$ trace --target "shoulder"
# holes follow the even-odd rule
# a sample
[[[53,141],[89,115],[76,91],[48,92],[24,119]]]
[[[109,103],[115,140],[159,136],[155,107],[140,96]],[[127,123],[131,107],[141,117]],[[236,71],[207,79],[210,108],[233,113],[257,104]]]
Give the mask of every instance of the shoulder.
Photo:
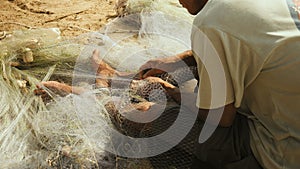
[[[295,23],[291,18],[290,11],[287,4],[287,0],[279,0],[275,2],[272,0],[262,0],[258,1],[248,0],[210,0],[199,14],[195,17],[193,25],[192,38],[199,30],[203,32],[208,36],[216,36],[214,32],[220,32],[218,38],[221,42],[225,39],[236,39],[244,44],[247,44],[251,48],[257,51],[260,56],[265,57],[273,50],[275,44],[281,39],[289,35],[279,32],[290,32],[296,30]]]
[[[248,0],[209,0],[203,9],[199,12],[194,21],[194,25],[199,26],[221,27],[224,29],[228,29],[236,27],[247,28],[251,28],[254,26],[263,26],[257,24],[264,23],[271,23],[275,20],[278,20],[278,17],[284,13],[290,14],[288,8],[286,0],[279,0],[275,2],[272,0],[262,0],[258,1]]]

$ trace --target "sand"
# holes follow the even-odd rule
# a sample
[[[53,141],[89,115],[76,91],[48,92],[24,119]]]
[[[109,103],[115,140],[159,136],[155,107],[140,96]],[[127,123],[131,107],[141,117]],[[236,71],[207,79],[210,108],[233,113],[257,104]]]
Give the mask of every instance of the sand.
[[[0,3],[1,8],[0,13],[0,32],[6,31],[7,32],[15,30],[25,29],[32,28],[59,28],[62,32],[61,36],[76,36],[89,31],[95,31],[99,30],[107,23],[112,19],[116,17],[116,13],[114,9],[115,4],[115,0],[46,0],[1,0]]]

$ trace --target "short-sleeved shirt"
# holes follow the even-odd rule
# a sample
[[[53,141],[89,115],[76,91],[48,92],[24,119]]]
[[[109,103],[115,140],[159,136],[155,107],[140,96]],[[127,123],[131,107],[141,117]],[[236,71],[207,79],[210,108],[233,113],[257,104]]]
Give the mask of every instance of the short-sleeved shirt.
[[[233,102],[239,112],[249,116],[250,138],[252,151],[259,162],[264,168],[277,169],[281,168],[296,169],[300,168],[300,19],[300,1],[294,0],[210,0],[195,18],[191,37],[192,47],[198,66],[198,72],[200,76],[197,107],[208,109],[218,108]]]

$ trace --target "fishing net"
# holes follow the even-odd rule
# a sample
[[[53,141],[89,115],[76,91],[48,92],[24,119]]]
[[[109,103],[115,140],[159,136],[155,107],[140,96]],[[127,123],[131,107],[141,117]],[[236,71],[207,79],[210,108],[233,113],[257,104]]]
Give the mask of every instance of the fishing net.
[[[126,4],[126,17],[117,18],[111,22],[102,30],[81,35],[74,38],[61,37],[58,29],[39,29],[15,31],[0,41],[0,58],[1,62],[0,91],[1,95],[0,104],[0,168],[159,168],[188,168],[193,157],[192,152],[199,128],[195,125],[190,132],[177,146],[173,146],[162,154],[139,158],[132,156],[137,151],[133,148],[144,144],[144,142],[132,143],[116,139],[113,129],[127,136],[132,140],[136,138],[148,138],[158,135],[171,126],[179,115],[180,106],[170,99],[159,84],[150,84],[144,81],[139,82],[139,86],[133,89],[129,86],[133,77],[126,79],[113,78],[111,88],[100,88],[94,85],[97,76],[92,68],[90,59],[94,49],[100,50],[100,57],[111,66],[119,71],[133,73],[137,73],[140,66],[150,59],[174,55],[190,48],[189,38],[192,19],[184,9],[180,8],[177,0],[158,0],[154,1],[128,0]],[[62,97],[50,89],[44,88],[52,98],[46,105],[41,98],[34,95],[34,91],[39,82],[53,80],[84,88],[88,91],[80,95],[69,94]],[[135,109],[128,104],[142,104],[146,102],[164,103],[163,113],[152,122],[142,123],[132,121],[127,119],[125,114]],[[174,72],[169,72],[159,76],[176,86],[181,86],[186,81],[194,78],[195,68],[185,67]],[[126,145],[131,148],[119,150],[117,144]],[[125,83],[125,87],[116,86],[117,82]],[[130,154],[125,156],[121,151]],[[156,147],[170,144],[164,143]]]
[[[35,96],[33,91],[39,82],[51,79],[59,80],[67,82],[71,82],[72,71],[77,57],[82,47],[78,44],[62,39],[57,29],[37,29],[33,30],[15,31],[0,42],[1,72],[0,81],[1,89],[1,101],[0,118],[1,122],[0,131],[0,164],[1,168],[37,168],[50,166],[57,167],[68,166],[76,164],[80,164],[84,166],[99,165],[95,163],[89,161],[103,161],[97,159],[97,155],[84,135],[79,122],[74,113],[70,99],[54,96],[56,101],[46,106],[40,98]],[[72,154],[68,153],[68,149],[72,146]],[[60,156],[64,152],[67,156]],[[74,153],[76,157],[72,157]]]

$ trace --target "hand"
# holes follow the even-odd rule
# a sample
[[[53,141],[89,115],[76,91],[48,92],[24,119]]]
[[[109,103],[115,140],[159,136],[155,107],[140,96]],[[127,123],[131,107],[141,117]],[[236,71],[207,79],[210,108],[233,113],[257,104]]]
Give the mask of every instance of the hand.
[[[158,77],[147,77],[145,80],[149,83],[158,83],[162,85],[162,87],[168,91],[168,89],[175,89],[176,87],[170,83],[169,83],[166,81],[165,81]]]
[[[154,59],[150,60],[141,66],[139,70],[140,71],[139,76],[140,79],[143,79],[148,77],[158,75],[167,72],[171,72],[175,70],[176,68],[176,66],[174,66],[176,62],[176,61],[180,60],[176,57],[171,57],[167,58],[159,59]]]
[[[144,80],[146,80],[151,83],[160,83],[165,90],[166,93],[170,96],[179,104],[181,104],[181,96],[180,89],[169,83],[157,77],[149,77]]]
[[[193,52],[191,50],[187,50],[189,51],[186,51],[176,55],[176,56],[164,58],[157,59],[153,59],[147,62],[143,65],[140,67],[139,72],[140,70],[139,77],[141,79],[143,79],[148,77],[157,75],[161,74],[165,72],[172,72],[179,68],[177,67],[188,66],[197,66],[196,60],[195,60],[193,56]]]

